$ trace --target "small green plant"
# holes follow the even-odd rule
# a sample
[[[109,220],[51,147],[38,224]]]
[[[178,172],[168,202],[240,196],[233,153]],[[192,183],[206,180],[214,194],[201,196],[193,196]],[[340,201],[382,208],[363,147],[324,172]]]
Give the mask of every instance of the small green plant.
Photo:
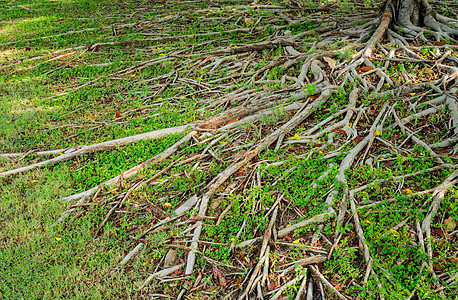
[[[304,92],[305,92],[310,96],[316,94],[316,87],[315,89],[316,84],[307,84],[306,89]]]
[[[261,122],[269,126],[276,124],[279,120],[284,119],[287,115],[283,108],[279,108],[278,107],[271,109],[270,114],[266,114],[261,116],[260,119]]]

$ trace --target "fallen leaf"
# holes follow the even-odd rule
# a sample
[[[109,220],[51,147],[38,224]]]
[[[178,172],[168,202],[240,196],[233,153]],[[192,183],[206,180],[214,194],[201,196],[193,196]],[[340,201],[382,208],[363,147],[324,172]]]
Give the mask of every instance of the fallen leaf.
[[[390,229],[390,232],[395,236],[399,236],[400,235],[399,232],[393,229]]]
[[[300,140],[301,139],[299,135],[296,133],[294,136],[294,137],[296,140]]]
[[[364,222],[368,223],[366,224],[370,224],[372,223],[368,220],[364,220]]]
[[[167,253],[164,260],[164,267],[170,267],[174,265],[177,258],[177,250],[175,249],[169,249]]]
[[[356,144],[363,140],[363,137],[359,136],[355,137],[353,140],[352,138],[352,142],[356,143]]]
[[[243,150],[239,152],[235,155],[234,160],[238,160],[243,157],[246,153],[247,151],[245,150]]]
[[[456,228],[456,224],[452,219],[452,217],[450,217],[444,220],[444,224],[446,229],[446,231],[451,231]]]
[[[335,129],[330,132],[336,132],[340,133],[344,135],[346,135],[346,132],[344,130],[340,129]]]
[[[364,72],[366,72],[371,70],[373,69],[369,66],[364,66],[360,68],[359,71]]]
[[[172,205],[169,203],[164,203],[163,202],[162,207],[166,208],[170,208]]]
[[[445,234],[443,230],[441,229],[432,229],[431,232],[432,230],[432,235],[437,236],[444,236]]]
[[[298,244],[300,240],[298,238],[297,240],[295,240],[291,243],[295,244]]]
[[[253,23],[251,19],[247,18],[245,18],[245,24],[252,24]]]
[[[376,134],[378,137],[381,133],[379,129],[376,129]]]
[[[119,111],[118,110],[115,116],[116,118],[120,118],[121,116],[121,112]]]
[[[331,68],[333,69],[336,65],[336,60],[332,59],[329,57],[323,57],[323,59],[330,67]]]
[[[242,117],[238,117],[230,121],[225,124],[226,125],[239,121]]]
[[[405,189],[405,193],[407,194],[411,194],[412,192],[413,191],[409,189]]]
[[[269,290],[271,291],[276,289],[276,286],[274,282],[272,280],[269,285]]]
[[[90,114],[86,117],[89,119],[91,119],[93,116],[93,114]]]
[[[223,277],[222,272],[222,271],[215,267],[213,267],[213,272],[215,276],[216,277],[217,277],[219,283],[222,287],[226,286],[226,279]]]

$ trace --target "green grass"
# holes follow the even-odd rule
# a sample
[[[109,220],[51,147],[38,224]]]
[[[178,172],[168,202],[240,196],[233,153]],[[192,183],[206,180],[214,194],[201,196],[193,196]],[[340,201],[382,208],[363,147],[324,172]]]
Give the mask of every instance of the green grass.
[[[194,67],[195,51],[211,51],[217,47],[252,43],[266,38],[276,30],[273,26],[287,25],[286,21],[268,11],[233,8],[231,1],[220,1],[221,10],[202,13],[210,5],[204,2],[167,4],[143,2],[141,10],[137,1],[82,0],[74,1],[17,0],[0,6],[0,153],[56,149],[91,144],[165,128],[192,123],[221,111],[222,107],[207,111],[199,110],[218,96],[245,86],[260,91],[274,92],[285,87],[278,82],[263,86],[248,84],[239,78],[228,79],[232,86],[222,89],[218,80],[230,74],[225,65],[217,68]],[[198,166],[193,164],[175,165],[155,182],[133,192],[121,208],[132,213],[110,219],[98,235],[94,234],[110,209],[107,205],[93,205],[80,217],[73,220],[74,214],[65,217],[63,222],[55,223],[71,204],[58,201],[63,197],[89,189],[156,155],[183,137],[184,133],[120,147],[114,150],[91,153],[62,163],[0,179],[0,299],[110,299],[147,297],[136,290],[154,270],[168,250],[166,244],[182,236],[189,223],[143,237],[148,247],[123,269],[112,272],[121,259],[137,244],[137,238],[162,217],[160,210],[170,213],[191,195],[197,193],[231,162],[231,153],[221,151],[234,143],[231,131],[227,138],[210,148],[221,160]],[[382,293],[389,299],[405,299],[414,288],[422,299],[437,299],[435,283],[427,269],[420,267],[423,261],[429,261],[427,254],[419,249],[413,230],[417,221],[422,221],[432,200],[427,196],[408,197],[406,191],[416,192],[436,187],[452,172],[449,168],[404,179],[401,186],[393,177],[415,172],[438,164],[424,149],[411,145],[411,154],[395,154],[380,150],[387,157],[371,166],[362,163],[346,172],[349,190],[384,178],[354,196],[359,205],[378,203],[358,210],[376,272],[386,288],[380,292],[373,277],[363,286],[365,263],[357,249],[358,240],[350,220],[341,230],[345,237],[337,244],[332,259],[319,267],[327,279],[349,296],[372,300]],[[241,170],[233,176],[238,185],[222,187],[223,195],[215,196],[207,212],[213,219],[205,220],[202,241],[210,244],[202,253],[209,258],[229,265],[233,254],[248,265],[257,263],[256,248],[230,253],[230,245],[262,235],[269,221],[265,214],[280,193],[284,195],[277,223],[285,227],[320,214],[327,209],[324,200],[336,180],[337,167],[355,141],[344,147],[339,155],[329,160],[321,158],[337,148],[343,134],[335,136],[336,143],[315,151],[328,137],[323,135],[321,144],[282,148],[277,152],[267,150],[257,157],[262,187],[250,185],[250,170]],[[437,274],[456,271],[456,240],[448,237],[443,220],[458,220],[457,192],[454,186],[444,199],[433,225],[433,265]],[[250,27],[243,22],[235,23],[238,17],[249,17],[266,28],[263,32],[229,34],[123,47],[107,47],[97,52],[85,51],[90,44],[146,38],[157,32],[173,35],[194,34]],[[280,241],[288,244],[271,251],[271,267],[275,270],[293,258],[301,258],[312,236],[318,231],[333,241],[337,224],[332,219],[322,226],[313,225],[297,230]],[[107,202],[116,201],[122,192],[173,163],[203,151],[207,145],[188,143],[168,159],[145,170],[125,182],[124,189],[118,184],[102,189],[100,198]],[[247,142],[256,142],[291,115],[274,107],[271,115],[237,128],[237,134]],[[362,94],[356,104],[369,108],[358,124],[359,132],[368,129],[385,101],[397,102],[397,112],[401,118],[411,113],[401,99],[374,99]],[[332,94],[332,100],[315,110],[309,119],[319,122],[346,107],[351,86]],[[250,75],[283,55],[282,47],[256,53],[248,70]],[[0,159],[0,172],[38,162],[43,158],[32,153],[20,159]],[[174,83],[175,77],[196,79],[219,92],[212,95],[197,93],[191,84],[171,84],[162,90],[165,83]],[[444,111],[439,111],[428,121],[440,130],[428,132],[424,135],[429,142],[439,141],[444,127]],[[287,26],[294,34],[305,32],[307,41],[315,39],[313,29],[321,24],[308,21]],[[287,70],[277,66],[267,73],[266,80],[279,80],[285,75],[297,76],[301,70],[299,65]],[[153,282],[146,291],[175,295],[177,285]],[[396,128],[385,128],[380,137],[387,141],[408,138]],[[218,287],[210,275],[206,279],[209,292],[216,294]],[[202,274],[209,263],[198,255],[197,266]],[[338,185],[334,204],[340,203],[344,188]],[[295,154],[311,150],[310,158],[295,159]],[[265,163],[286,160],[283,165],[266,167]],[[304,90],[310,95],[315,94],[315,86],[309,84]],[[232,277],[233,282],[246,278],[242,271]],[[451,297],[456,296],[456,290],[451,287],[444,291]],[[406,225],[395,231],[389,230],[406,219]],[[219,216],[229,204],[231,207],[216,226]],[[299,133],[309,126],[308,120],[295,130]],[[188,252],[178,249],[178,257],[183,261]],[[328,169],[331,162],[335,164],[327,176],[317,180]],[[400,75],[394,64],[389,72],[394,76]],[[192,295],[196,300],[207,297],[199,293]],[[193,285],[196,279],[193,274],[186,283]],[[417,72],[414,66],[408,66],[407,72]],[[337,1],[343,7],[351,5],[345,1]],[[173,22],[163,23],[163,18],[173,18]],[[274,274],[272,282],[281,282]],[[247,58],[236,57],[235,63]],[[227,107],[243,104],[232,102]],[[394,121],[388,116],[385,123]]]
[[[67,50],[57,54],[50,54],[55,51],[103,41],[110,41],[111,24],[126,22],[121,15],[135,8],[132,2],[112,3],[108,1],[15,1],[9,9],[2,8],[0,14],[0,153],[27,151],[31,149],[55,149],[100,142],[145,132],[189,123],[195,120],[196,101],[192,98],[178,98],[187,91],[168,90],[150,99],[152,88],[143,80],[172,72],[173,60],[166,60],[151,67],[116,77],[117,72],[160,56],[159,52],[152,54],[139,52],[134,55],[127,49],[117,48],[97,53],[86,52],[82,49]],[[183,136],[175,135],[152,141],[145,141],[119,148],[115,151],[94,153],[80,157],[72,161],[25,173],[13,178],[0,179],[1,200],[0,205],[0,250],[2,258],[0,264],[0,299],[109,299],[127,297],[135,291],[135,282],[142,278],[139,272],[117,273],[108,278],[107,273],[125,254],[123,249],[132,243],[125,230],[109,225],[100,237],[91,235],[109,210],[103,208],[92,210],[83,217],[72,222],[56,223],[60,215],[69,206],[60,202],[60,198],[92,187],[113,177],[164,150]],[[39,157],[32,155],[21,161],[0,158],[1,169],[6,170],[39,161]],[[134,28],[122,28],[118,30],[125,39],[141,37]],[[158,98],[165,98],[176,97],[187,109],[166,103],[160,106]],[[152,11],[149,16],[153,21],[159,14]],[[122,113],[121,119],[114,118],[118,110]],[[94,85],[82,86],[89,81],[94,81]],[[51,60],[63,54],[67,54],[56,60]],[[66,33],[81,30],[85,32]]]
[[[61,225],[53,226],[57,217],[65,207],[58,202],[58,197],[65,194],[70,185],[70,181],[66,172],[38,171],[30,174],[9,184],[1,183],[2,199],[0,207],[2,228],[0,246],[2,254],[2,259],[0,263],[0,287],[1,297],[5,299],[35,299],[102,298],[101,296],[108,293],[116,294],[115,284],[112,292],[96,282],[96,277],[102,276],[97,266],[104,265],[115,265],[116,261],[120,255],[105,247],[109,242],[104,238],[96,239],[90,235],[90,230],[96,220],[88,218],[76,223],[73,229]],[[36,178],[37,182],[31,182],[30,178]]]
[[[180,136],[173,136],[159,141],[147,141],[124,147],[109,153],[95,153],[92,157],[95,161],[86,158],[82,171],[69,171],[69,163],[72,168],[80,168],[79,160],[42,170],[32,171],[10,181],[1,181],[2,200],[0,204],[0,222],[2,229],[0,236],[0,248],[2,252],[2,259],[0,263],[0,291],[5,299],[52,299],[110,298],[120,294],[130,293],[133,289],[132,283],[126,279],[122,286],[118,285],[118,280],[124,281],[122,274],[107,279],[105,273],[122,258],[120,247],[132,243],[126,234],[122,239],[122,232],[115,234],[108,225],[102,238],[90,235],[100,223],[108,210],[105,208],[92,211],[82,218],[70,223],[56,223],[59,215],[65,210],[67,205],[60,203],[60,198],[73,192],[79,192],[92,187],[153,156],[174,143]]]
[[[161,58],[175,47],[187,48],[189,43],[197,43],[213,39],[208,38],[155,45],[148,51],[132,52],[130,48],[107,48],[97,53],[88,52],[78,47],[100,42],[144,38],[132,24],[138,19],[124,17],[136,10],[135,2],[89,1],[17,1],[0,12],[0,137],[0,153],[53,149],[91,144],[154,130],[187,124],[196,120],[199,96],[186,96],[193,90],[169,88],[152,97],[156,87],[144,80],[171,73],[175,69],[179,60],[172,58],[153,63],[148,68],[141,68],[144,62]],[[108,299],[129,297],[144,279],[144,275],[162,250],[142,254],[135,264],[135,272],[107,274],[126,253],[132,243],[127,230],[156,220],[153,216],[123,220],[120,228],[108,222],[101,237],[91,236],[109,210],[105,208],[93,209],[77,220],[56,224],[56,220],[69,206],[58,201],[62,197],[88,189],[113,177],[164,150],[182,137],[178,135],[152,141],[144,141],[109,152],[92,153],[67,162],[0,180],[2,195],[0,206],[1,218],[0,249],[3,255],[0,264],[0,299]],[[197,171],[189,181],[176,176],[170,185],[186,190],[221,170],[222,166],[215,166],[209,175]],[[1,170],[7,170],[40,161],[40,157],[30,155],[21,160],[0,159]],[[133,199],[167,196],[167,188],[160,186],[153,189],[148,187],[134,193]],[[198,22],[186,32],[183,21],[169,28],[171,34],[184,34],[205,32],[207,28],[199,28]],[[154,22],[163,16],[161,4],[143,13],[142,18]],[[181,201],[180,196],[167,200],[175,205]],[[192,76],[206,77],[206,73],[196,70]],[[154,168],[141,173],[146,176],[156,173]],[[131,72],[122,73],[133,66],[140,66]],[[219,29],[226,30],[239,27],[232,25]],[[239,34],[234,36],[238,43],[242,42]],[[118,36],[112,37],[113,26]],[[119,110],[122,118],[114,118]],[[179,5],[172,9],[189,8]],[[135,208],[128,202],[126,209]],[[183,168],[172,170],[176,174]],[[198,15],[189,15],[196,20]]]

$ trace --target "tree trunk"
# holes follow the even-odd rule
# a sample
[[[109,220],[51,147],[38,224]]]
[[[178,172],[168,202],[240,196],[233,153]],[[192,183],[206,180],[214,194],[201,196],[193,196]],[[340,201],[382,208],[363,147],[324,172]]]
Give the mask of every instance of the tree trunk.
[[[454,29],[458,26],[458,21],[441,15],[435,12],[427,0],[387,0],[383,6],[383,11],[390,10],[392,15],[392,21],[393,29],[401,29],[404,31],[425,41],[428,40],[422,35],[425,33],[434,36],[437,41],[448,39],[452,41],[456,41],[454,38],[458,36],[458,30]]]

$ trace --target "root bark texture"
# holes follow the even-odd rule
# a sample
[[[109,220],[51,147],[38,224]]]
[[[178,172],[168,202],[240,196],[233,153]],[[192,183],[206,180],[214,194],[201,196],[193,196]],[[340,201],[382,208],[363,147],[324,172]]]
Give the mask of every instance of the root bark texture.
[[[105,209],[103,219],[94,229],[94,236],[103,235],[109,224],[128,220],[138,225],[129,232],[128,255],[111,270],[130,272],[139,253],[152,258],[153,265],[139,284],[138,297],[146,296],[149,290],[180,299],[198,297],[211,292],[214,298],[241,299],[278,299],[295,289],[295,299],[331,298],[352,299],[362,293],[381,299],[391,299],[389,290],[421,281],[430,288],[444,293],[452,291],[449,283],[455,279],[435,249],[437,239],[451,248],[458,246],[453,240],[456,217],[451,210],[451,192],[456,192],[458,139],[458,62],[456,45],[458,21],[438,14],[426,0],[386,0],[379,11],[347,17],[329,17],[311,11],[307,20],[285,6],[263,5],[253,6],[261,12],[274,11],[287,25],[278,25],[275,18],[260,14],[256,23],[244,15],[220,17],[212,4],[203,10],[198,9],[195,1],[187,1],[198,12],[223,24],[233,22],[241,28],[192,34],[155,36],[155,32],[184,22],[180,13],[152,23],[137,22],[138,30],[150,38],[91,44],[84,47],[96,55],[117,47],[135,47],[136,51],[155,51],[157,43],[169,43],[167,54],[113,73],[112,77],[129,75],[164,62],[174,66],[173,71],[139,82],[139,86],[150,85],[154,93],[144,100],[147,109],[171,103],[188,110],[186,99],[194,99],[192,113],[200,114],[192,124],[159,130],[88,146],[77,146],[48,151],[23,149],[16,153],[3,153],[1,159],[15,161],[18,166],[0,173],[5,180],[95,151],[107,151],[146,139],[159,139],[165,135],[188,132],[181,140],[157,155],[92,188],[63,198],[70,207],[61,215],[60,222],[71,223],[95,206]],[[316,31],[293,32],[295,27],[317,21]],[[25,165],[28,157],[57,155],[53,158]],[[251,43],[233,44],[227,35],[249,38]],[[402,288],[397,294],[407,298],[422,291],[416,288],[414,292]],[[86,88],[103,77],[74,88]],[[416,252],[428,255],[415,262]],[[173,95],[168,98],[150,102],[161,95]],[[196,42],[191,45],[181,43],[184,39]],[[354,25],[355,17],[366,23]],[[402,265],[410,265],[402,272],[398,271]],[[207,39],[222,35],[219,41]],[[236,8],[249,13],[243,5]],[[386,258],[396,256],[399,262]]]

